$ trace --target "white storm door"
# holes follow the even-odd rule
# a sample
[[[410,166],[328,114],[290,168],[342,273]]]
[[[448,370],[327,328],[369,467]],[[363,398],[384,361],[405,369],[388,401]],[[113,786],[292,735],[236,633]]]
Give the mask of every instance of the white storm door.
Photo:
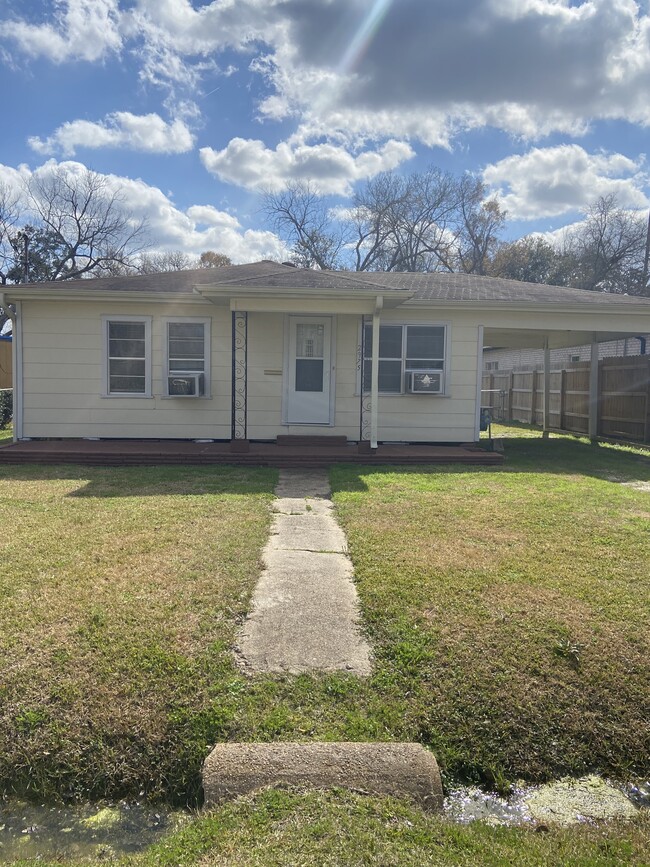
[[[331,350],[331,317],[307,317],[289,316],[288,364],[288,384],[286,421],[290,424],[330,424]]]

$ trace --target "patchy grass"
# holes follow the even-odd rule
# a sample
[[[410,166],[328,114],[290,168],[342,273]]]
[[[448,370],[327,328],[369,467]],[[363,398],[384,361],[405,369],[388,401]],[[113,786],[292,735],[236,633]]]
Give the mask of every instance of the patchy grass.
[[[183,867],[187,865],[242,867],[283,867],[288,864],[321,867],[380,865],[384,867],[417,867],[431,865],[458,867],[498,867],[515,864],[519,867],[545,867],[552,864],[580,867],[614,867],[647,863],[650,816],[641,816],[633,822],[595,826],[585,825],[568,829],[550,829],[545,833],[536,833],[532,829],[493,827],[477,822],[470,826],[457,826],[439,818],[426,815],[404,803],[388,798],[370,798],[341,791],[303,793],[292,790],[270,790],[226,805],[194,822],[140,856],[113,861],[120,867]]]
[[[6,428],[0,428],[0,446],[7,445],[13,440],[13,430],[11,424]]]
[[[596,769],[620,779],[650,773],[648,625],[650,462],[641,449],[590,445],[570,437],[533,438],[508,438],[504,467],[334,468],[331,475],[337,512],[348,533],[366,627],[377,656],[373,676],[361,680],[347,674],[246,677],[235,668],[230,649],[259,571],[259,552],[267,536],[274,471],[206,468],[122,469],[3,467],[0,492],[2,574],[0,578],[0,778],[5,789],[40,798],[148,795],[178,802],[197,796],[199,764],[214,742],[293,740],[417,740],[433,748],[447,779],[462,777],[503,789],[520,777],[532,782]]]
[[[649,620],[650,504],[650,462],[640,449],[589,445],[573,438],[533,439],[525,437],[507,439],[504,468],[368,469],[337,468],[333,475],[336,507],[347,532],[366,621],[378,658],[375,688],[394,691],[417,738],[430,745],[448,772],[502,788],[518,777],[539,781],[564,774],[581,774],[593,768],[617,777],[650,772]]]
[[[3,466],[0,484],[0,554],[2,561],[0,584],[0,776],[4,788],[36,797],[112,796],[143,791],[153,796],[184,799],[197,793],[199,767],[208,745],[226,736],[237,706],[231,689],[233,674],[230,649],[237,620],[245,614],[249,595],[259,574],[259,553],[268,533],[268,505],[277,474],[269,470],[173,467],[169,468],[107,469]]]

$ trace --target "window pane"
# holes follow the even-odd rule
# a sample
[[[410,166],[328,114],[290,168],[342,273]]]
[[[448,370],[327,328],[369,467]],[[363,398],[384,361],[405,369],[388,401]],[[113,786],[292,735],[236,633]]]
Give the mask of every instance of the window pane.
[[[144,358],[145,354],[145,343],[144,339],[140,340],[132,339],[109,339],[109,357],[128,358]]]
[[[379,354],[380,358],[386,358],[401,359],[402,355],[402,326],[380,326]]]
[[[204,354],[204,342],[202,337],[199,339],[169,339],[169,353],[170,357],[181,358],[203,358]]]
[[[379,361],[379,393],[401,393],[402,368],[401,361],[395,360]],[[366,360],[364,364],[364,391],[369,392],[371,389],[371,361]]]
[[[296,359],[296,375],[295,392],[323,392],[323,361],[316,359]]]
[[[189,372],[205,372],[205,327],[203,323],[169,322],[168,327],[168,372],[171,374]]]
[[[130,376],[145,377],[145,363],[144,359],[112,359],[109,361],[110,371],[110,376]]]
[[[420,359],[440,359],[444,358],[444,327],[438,326],[407,326],[407,358]]]
[[[145,377],[128,376],[124,377],[111,375],[109,378],[110,393],[136,393],[145,394]]]
[[[401,359],[402,353],[402,326],[387,326],[380,326],[379,354],[380,358],[386,358]],[[366,323],[365,328],[365,345],[364,349],[366,358],[371,358],[372,354],[372,326]]]
[[[197,371],[200,372],[204,372],[204,359],[169,359],[169,372],[172,373]]]
[[[406,364],[406,370],[441,370],[444,368],[444,364],[443,360],[421,360],[407,359]]]
[[[175,322],[168,324],[169,331],[168,332],[170,339],[179,339],[190,338],[203,340],[204,331],[204,327],[203,323],[189,323]]]
[[[145,337],[145,322],[117,322],[113,321],[108,324],[109,340],[118,339],[126,340],[131,339],[135,339],[144,341]]]

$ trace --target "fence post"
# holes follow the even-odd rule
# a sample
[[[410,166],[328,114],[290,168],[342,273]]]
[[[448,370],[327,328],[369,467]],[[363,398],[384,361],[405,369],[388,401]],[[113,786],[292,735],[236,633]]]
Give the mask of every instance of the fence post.
[[[598,435],[599,417],[599,360],[598,344],[594,337],[591,343],[591,356],[590,367],[589,390],[589,408],[588,435],[591,440],[595,441]]]
[[[533,368],[531,375],[531,397],[530,424],[535,424],[536,416],[536,402],[537,370]]]
[[[504,411],[506,415],[506,421],[512,421],[513,388],[514,371],[510,369],[509,374],[507,393],[506,400],[507,402]]]
[[[566,390],[567,370],[563,367],[561,371],[560,386],[560,396],[559,419],[559,426],[560,430],[565,430]]]

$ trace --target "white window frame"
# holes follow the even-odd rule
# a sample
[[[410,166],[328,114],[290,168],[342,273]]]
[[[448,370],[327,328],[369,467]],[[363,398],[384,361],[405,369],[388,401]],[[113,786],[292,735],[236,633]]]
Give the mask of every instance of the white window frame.
[[[152,359],[151,346],[152,316],[117,315],[105,314],[101,316],[102,324],[102,380],[103,386],[102,397],[116,399],[146,399],[152,397]],[[111,392],[110,387],[109,336],[109,326],[110,322],[131,322],[144,323],[145,327],[145,391],[140,393],[128,392]]]
[[[211,400],[211,317],[166,317],[161,320],[162,324],[163,360],[163,398],[171,400],[181,399],[204,400]],[[204,371],[204,395],[169,395],[169,347],[168,328],[170,324],[182,324],[202,324],[204,329]],[[191,371],[196,374],[202,371]]]
[[[449,397],[449,380],[450,336],[451,326],[449,322],[431,321],[394,321],[386,320],[380,322],[380,328],[393,326],[402,328],[402,342],[400,391],[379,391],[379,395],[386,398],[409,394],[406,389],[407,358],[407,327],[414,326],[444,328],[443,368],[437,372],[442,372],[443,388],[440,393],[427,395],[431,397]],[[362,358],[357,383],[357,395],[361,392],[364,375],[364,365],[370,358]],[[362,325],[359,327],[359,347],[363,345]],[[370,394],[370,390],[364,390],[364,394]]]

